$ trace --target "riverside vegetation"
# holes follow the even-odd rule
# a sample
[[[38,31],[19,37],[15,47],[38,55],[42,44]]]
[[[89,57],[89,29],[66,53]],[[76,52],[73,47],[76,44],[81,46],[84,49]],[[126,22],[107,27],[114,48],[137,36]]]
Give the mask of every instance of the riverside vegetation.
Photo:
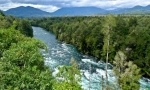
[[[71,60],[72,65],[70,66],[64,66],[60,68],[60,73],[54,77],[58,77],[58,78],[63,76],[66,79],[64,80],[55,79],[52,75],[51,71],[48,67],[44,65],[44,57],[42,56],[41,49],[45,49],[46,51],[46,46],[40,41],[33,38],[32,39],[33,33],[33,31],[28,21],[10,16],[5,16],[1,11],[0,14],[0,89],[3,90],[81,90],[81,86],[77,83],[81,80],[79,79],[81,78],[75,79],[72,78],[76,76],[74,75],[78,75],[80,78],[80,74],[74,59]],[[72,74],[71,72],[66,72],[68,71],[61,73],[61,72],[67,70],[72,70],[76,71]]]
[[[114,64],[114,71],[117,78],[119,84],[119,88],[123,90],[139,89],[139,83],[138,81],[142,75],[146,77],[150,77],[150,54],[149,42],[150,30],[149,32],[150,27],[149,16],[141,17],[135,17],[119,16],[115,17],[111,15],[104,17],[66,17],[31,19],[29,20],[32,25],[42,27],[48,30],[53,32],[59,40],[75,45],[78,49],[87,54],[92,55],[101,59]],[[42,49],[46,49],[46,46],[40,41],[33,38],[33,31],[30,24],[29,24],[28,20],[23,19],[19,19],[11,16],[6,16],[0,11],[0,21],[1,19],[0,26],[0,89],[17,90],[27,89],[38,90],[36,89],[45,90],[82,90],[82,89],[78,82],[80,82],[81,78],[80,72],[77,64],[73,58],[71,60],[71,66],[64,66],[59,68],[59,72],[54,78],[50,69],[44,65],[44,59],[40,51]],[[78,78],[74,77],[78,74]],[[58,79],[62,77],[64,79]]]
[[[55,17],[34,19],[30,19],[31,24],[34,26],[38,26],[44,28],[49,31],[53,32],[59,40],[60,40],[67,43],[72,44],[78,48],[78,50],[79,50],[86,54],[94,56],[100,59],[113,64],[114,66],[114,70],[115,74],[118,78],[119,87],[123,89],[124,90],[139,89],[139,84],[138,80],[139,80],[141,76],[148,77],[149,79],[150,75],[150,17],[148,16],[127,16],[119,15],[117,16],[109,15],[107,16],[92,16],[70,17]],[[106,68],[107,70],[107,65]]]

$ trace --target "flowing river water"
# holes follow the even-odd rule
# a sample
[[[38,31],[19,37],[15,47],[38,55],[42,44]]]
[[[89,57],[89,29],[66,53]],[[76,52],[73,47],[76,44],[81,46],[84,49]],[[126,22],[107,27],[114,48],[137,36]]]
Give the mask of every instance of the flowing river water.
[[[54,72],[57,71],[57,66],[64,65],[69,65],[69,64],[71,57],[75,58],[75,59],[78,63],[80,67],[80,72],[81,70],[82,76],[81,85],[84,90],[101,90],[102,88],[102,80],[103,82],[105,78],[105,64],[103,61],[95,62],[98,61],[96,58],[89,56],[85,55],[81,53],[72,45],[61,42],[56,39],[54,34],[43,29],[39,27],[31,27],[33,28],[34,38],[36,38],[42,41],[47,45],[48,49],[48,53],[43,53],[43,54],[45,58],[45,64],[49,66]],[[113,74],[112,70],[112,66],[110,63],[108,66],[109,70],[108,71],[108,80],[111,86],[112,90],[118,90],[116,80]],[[143,78],[139,80],[140,84],[140,90],[150,90],[150,79]],[[102,79],[102,75],[103,77],[104,79]]]

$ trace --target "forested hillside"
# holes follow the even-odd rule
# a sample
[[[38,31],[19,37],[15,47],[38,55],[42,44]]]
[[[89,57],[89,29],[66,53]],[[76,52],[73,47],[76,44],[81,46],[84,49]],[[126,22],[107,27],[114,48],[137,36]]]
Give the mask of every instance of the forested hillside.
[[[81,51],[86,54],[92,55],[99,58],[99,59],[106,60],[106,54],[109,53],[109,57],[108,61],[112,63],[113,63],[115,59],[114,59],[117,54],[117,52],[122,52],[127,56],[126,61],[131,61],[139,67],[140,67],[141,71],[141,75],[145,76],[146,77],[150,77],[150,17],[148,16],[119,16],[121,15],[115,16],[111,16],[110,14],[110,17],[101,16],[89,17],[54,17],[50,18],[34,19],[30,20],[32,24],[33,25],[42,27],[54,33],[58,39],[67,43],[70,43],[74,45]],[[109,41],[109,48],[107,51],[107,46],[107,41]]]
[[[5,16],[2,12],[0,15],[0,60],[0,89],[5,90],[5,89],[10,90],[17,90],[28,89],[32,89],[32,90],[37,88],[42,89],[50,89],[52,88],[52,84],[51,82],[52,78],[50,70],[46,67],[45,68],[43,58],[40,52],[39,48],[45,48],[45,45],[43,44],[39,41],[32,38],[29,38],[32,37],[33,36],[33,32],[31,26],[27,21],[15,18],[10,16]],[[28,37],[26,36],[31,36],[29,37]]]
[[[44,64],[44,58],[42,54],[41,49],[46,50],[46,46],[40,41],[33,38],[33,31],[31,25],[38,26],[42,27],[54,33],[59,40],[75,45],[79,50],[86,54],[92,55],[107,62],[111,62],[114,66],[114,72],[117,77],[117,79],[119,86],[122,90],[129,90],[134,89],[138,90],[140,86],[138,81],[142,75],[146,77],[150,77],[150,45],[149,41],[150,35],[150,20],[149,16],[137,16],[139,17],[131,16],[114,16],[110,15],[101,17],[58,17],[34,19],[26,20],[28,19],[21,19],[10,16],[7,16],[0,12],[0,74],[0,89],[5,90],[5,89],[10,90],[28,90],[30,89],[35,90],[39,89],[44,90],[82,90],[81,85],[78,83],[81,82],[81,73],[79,69],[78,70],[78,65],[72,57],[71,62],[71,66],[61,66],[57,67],[59,71],[56,75],[52,75],[52,71]],[[106,79],[106,89],[108,84],[107,81],[107,76]]]
[[[78,70],[77,65],[73,59],[71,61],[72,66],[63,66],[58,73],[59,74],[54,77],[58,78],[61,77],[65,79],[63,80],[55,79],[52,75],[52,73],[50,69],[44,64],[44,58],[41,52],[41,49],[46,50],[46,46],[40,41],[33,38],[32,39],[33,33],[31,26],[28,21],[10,16],[5,16],[1,11],[0,14],[0,89],[3,90],[81,90],[81,86],[77,83],[80,81],[80,78],[76,79],[74,75],[80,75],[80,71]],[[71,70],[75,70],[73,74],[72,75]]]
[[[0,10],[0,28],[6,29],[11,28],[18,30],[23,34],[27,36],[28,36],[32,37],[33,35],[33,31],[31,26],[29,22],[25,20],[13,17],[14,16],[8,16],[4,15]]]

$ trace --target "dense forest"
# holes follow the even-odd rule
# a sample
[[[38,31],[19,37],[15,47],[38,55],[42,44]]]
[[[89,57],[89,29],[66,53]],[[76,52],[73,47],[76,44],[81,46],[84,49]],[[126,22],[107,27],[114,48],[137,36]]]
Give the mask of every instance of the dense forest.
[[[111,16],[96,16],[70,17],[53,17],[47,18],[31,19],[30,21],[33,26],[39,26],[45,28],[45,29],[54,33],[58,39],[64,42],[69,43],[75,45],[78,49],[79,50],[86,54],[92,55],[102,60],[106,60],[106,52],[108,51],[109,55],[108,63],[110,61],[113,65],[114,63],[114,57],[118,54],[116,53],[120,51],[124,53],[127,57],[126,61],[131,61],[139,67],[140,67],[141,71],[141,75],[146,77],[150,77],[150,17],[148,16],[120,16],[122,15],[115,16],[109,15]],[[105,50],[107,46],[107,41],[109,38],[109,50]],[[108,32],[106,29],[108,29],[109,28]]]
[[[117,77],[117,80],[119,84],[119,88],[123,90],[131,90],[133,89],[138,90],[140,86],[138,80],[142,77],[140,76],[150,77],[150,46],[149,42],[150,34],[150,20],[149,16],[114,16],[110,15],[106,16],[98,16],[92,17],[88,16],[82,17],[57,17],[45,18],[21,19],[11,16],[5,16],[0,10],[0,89],[5,90],[38,90],[36,89],[45,90],[82,90],[81,85],[78,83],[81,82],[81,73],[79,69],[78,70],[78,65],[72,57],[71,59],[70,66],[63,66],[57,67],[60,71],[54,76],[52,73],[51,69],[46,66],[44,62],[44,57],[41,51],[47,51],[47,46],[38,40],[33,38],[33,31],[31,25],[35,26],[39,26],[44,28],[49,31],[53,32],[59,40],[67,43],[72,44],[78,48],[82,52],[86,54],[94,56],[98,58],[107,62],[111,62],[114,66],[114,72]],[[106,77],[106,85],[110,86],[109,85]],[[106,86],[106,90],[112,90]]]
[[[52,76],[52,72],[44,63],[44,58],[41,52],[41,50],[45,50],[46,53],[47,49],[45,45],[40,41],[33,38],[33,32],[32,28],[30,24],[27,20],[23,19],[16,18],[11,16],[7,16],[0,12],[0,89],[3,90],[81,90],[81,87],[78,82],[80,82],[80,76],[80,71],[78,70],[78,66],[74,59],[72,57],[71,62],[71,66],[64,66],[60,68],[60,72],[54,76],[56,77]],[[57,78],[64,78],[64,80],[58,79],[54,79]],[[79,78],[74,78],[77,74]],[[72,70],[74,71],[72,74]]]

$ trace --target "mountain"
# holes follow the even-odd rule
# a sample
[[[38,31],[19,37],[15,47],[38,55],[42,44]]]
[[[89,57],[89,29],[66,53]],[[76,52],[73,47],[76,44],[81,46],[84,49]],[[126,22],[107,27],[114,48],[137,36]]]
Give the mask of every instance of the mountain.
[[[150,5],[144,7],[142,6],[137,6],[130,8],[118,8],[114,10],[107,10],[95,7],[68,7],[62,8],[52,13],[52,16],[81,16],[94,15],[98,15],[113,14],[150,14]]]
[[[125,8],[111,11],[110,12],[114,14],[150,14],[150,5],[143,7],[145,6],[141,6],[137,5],[138,6],[135,6],[131,8]]]
[[[70,16],[82,16],[85,15],[83,16],[90,15],[101,14],[105,14],[108,12],[105,10],[100,8],[94,7],[67,7],[59,9],[51,14],[54,16],[67,16],[65,15]]]
[[[49,13],[36,8],[30,7],[31,6],[23,7],[23,6],[15,8],[10,9],[4,12],[5,14],[14,15],[12,16],[27,17],[41,17],[46,16],[44,17],[53,16],[82,16],[97,15],[113,14],[150,14],[150,5],[144,7],[142,6],[137,6],[130,8],[118,8],[114,10],[107,10],[95,7],[67,7],[61,8],[56,11],[52,13]]]
[[[10,9],[4,12],[5,14],[10,15],[21,17],[39,17],[46,16],[50,16],[50,13],[43,11],[39,9],[28,6],[27,7],[21,6],[19,7]]]

